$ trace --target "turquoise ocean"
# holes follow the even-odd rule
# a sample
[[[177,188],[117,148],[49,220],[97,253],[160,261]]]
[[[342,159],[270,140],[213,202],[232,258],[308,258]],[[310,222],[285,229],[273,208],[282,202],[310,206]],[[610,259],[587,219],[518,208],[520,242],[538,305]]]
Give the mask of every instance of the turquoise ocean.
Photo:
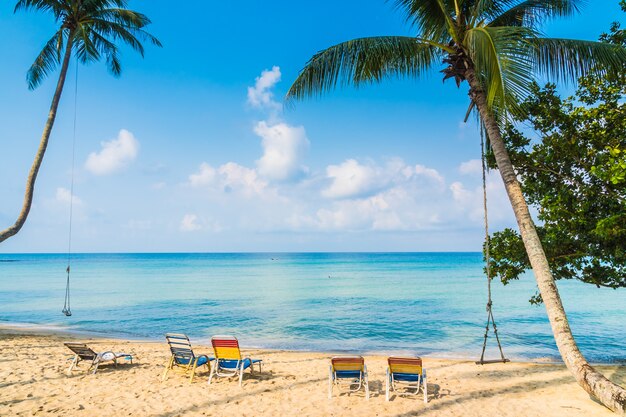
[[[206,342],[213,334],[234,334],[247,347],[358,353],[402,353],[453,358],[477,358],[480,354],[486,321],[486,281],[481,253],[225,253],[215,254],[178,253],[174,254],[77,254],[72,257],[71,292],[72,317],[61,315],[65,290],[66,254],[0,254],[0,324],[29,324],[114,337],[161,340],[166,332],[184,332],[198,342]],[[591,361],[599,363],[626,363],[626,290],[600,289],[574,281],[559,282],[559,287],[575,337],[582,351]],[[559,356],[543,306],[531,306],[527,300],[536,292],[532,273],[506,286],[493,282],[494,312],[505,354],[513,360],[558,360]],[[495,341],[490,333],[488,357],[496,357]]]

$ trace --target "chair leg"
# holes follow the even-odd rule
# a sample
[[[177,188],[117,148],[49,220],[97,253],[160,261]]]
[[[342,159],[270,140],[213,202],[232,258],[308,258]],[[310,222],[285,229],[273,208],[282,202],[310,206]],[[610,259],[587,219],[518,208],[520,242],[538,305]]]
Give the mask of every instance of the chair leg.
[[[210,367],[210,372],[209,376],[208,383],[210,386],[213,377],[215,373],[215,371],[218,365],[217,361],[215,365]]]
[[[390,397],[390,389],[389,384],[390,376],[389,367],[386,372],[386,382],[385,386],[386,394],[386,401],[389,401]]]
[[[169,371],[172,367],[173,365],[174,357],[172,356],[169,361],[163,374],[161,380],[164,381],[168,378],[167,377]]]
[[[329,370],[329,374],[328,393],[328,398],[331,399],[332,399],[333,380],[333,377],[332,366],[330,366]]]
[[[424,398],[424,403],[427,404],[428,402],[428,392],[426,375],[424,373],[422,380],[422,386]]]
[[[364,376],[364,382],[366,394],[366,400],[369,400],[370,396],[369,393],[369,389],[368,376],[366,368],[365,367]]]
[[[244,370],[244,362],[242,361],[240,366],[239,375],[239,387],[242,387],[242,382]]]
[[[193,381],[195,374],[195,370],[196,372],[198,358],[196,358],[196,359],[192,361],[191,370],[191,374],[189,382],[191,384]]]
[[[92,374],[96,374],[98,368],[100,363],[100,361],[96,361],[95,363],[94,361],[93,369],[94,367]]]
[[[70,376],[74,368],[77,364],[79,359],[78,355],[75,355],[75,356],[72,361],[69,368],[68,368],[67,372],[68,376]]]

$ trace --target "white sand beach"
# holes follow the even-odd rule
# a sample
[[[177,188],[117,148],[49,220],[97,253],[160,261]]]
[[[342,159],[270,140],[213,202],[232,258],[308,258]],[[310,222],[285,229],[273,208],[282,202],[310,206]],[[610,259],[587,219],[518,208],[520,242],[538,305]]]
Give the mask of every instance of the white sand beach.
[[[161,378],[170,353],[165,342],[141,342],[79,337],[2,327],[0,331],[0,415],[5,416],[218,416],[222,415],[245,416],[448,416],[482,417],[489,416],[614,416],[611,412],[590,398],[577,384],[563,365],[553,364],[514,363],[477,366],[474,362],[423,358],[428,374],[428,404],[424,404],[421,396],[394,396],[386,403],[384,381],[387,358],[380,356],[366,356],[372,397],[367,402],[362,393],[347,394],[338,390],[332,400],[327,399],[329,353],[297,352],[244,349],[244,355],[264,359],[263,374],[244,377],[242,389],[235,380],[220,379],[208,386],[206,372],[202,371],[191,385],[181,373],[170,373],[169,379],[162,383]],[[132,353],[136,359],[132,365],[102,366],[95,375],[87,374],[84,367],[68,377],[66,373],[72,354],[62,343],[69,341],[87,342],[95,350],[114,350]],[[626,380],[626,367],[601,366],[601,371],[615,382],[624,384]],[[198,353],[213,354],[209,346],[199,345],[193,349]]]

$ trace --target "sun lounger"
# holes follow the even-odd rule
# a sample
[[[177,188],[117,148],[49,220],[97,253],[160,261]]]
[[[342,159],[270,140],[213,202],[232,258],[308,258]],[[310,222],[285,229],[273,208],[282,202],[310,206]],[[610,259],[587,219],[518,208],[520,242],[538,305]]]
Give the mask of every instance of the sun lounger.
[[[338,386],[342,384],[347,386],[350,392],[357,392],[364,386],[365,392],[365,396],[369,401],[369,389],[367,368],[364,362],[364,358],[360,356],[338,356],[331,359],[329,379],[329,388],[328,397],[332,398],[333,387]]]
[[[216,360],[216,364],[212,367],[208,382],[210,385],[213,377],[228,377],[239,376],[239,386],[242,387],[243,372],[250,367],[250,372],[254,374],[254,364],[258,365],[260,373],[261,369],[262,360],[258,359],[243,358],[241,354],[237,338],[233,336],[215,336],[211,338]]]
[[[196,356],[193,351],[189,338],[183,334],[169,333],[165,336],[171,352],[171,356],[168,364],[162,377],[162,381],[166,380],[169,371],[175,367],[178,369],[182,369],[185,374],[190,372],[191,373],[189,381],[192,384],[197,368],[203,365],[207,366],[207,371],[210,371],[210,362],[215,359],[204,354]]]
[[[427,387],[426,372],[422,365],[422,360],[416,357],[412,358],[394,357],[389,357],[386,380],[386,400],[389,401],[390,391],[397,391],[399,385],[403,385],[406,389],[405,393],[409,393],[413,395],[417,395],[421,389],[423,391],[424,403],[428,403],[428,394]],[[409,390],[415,390],[412,394]]]
[[[117,367],[118,359],[123,358],[131,363],[133,358],[131,354],[119,352],[107,351],[98,353],[94,351],[85,344],[81,343],[73,343],[69,342],[63,344],[70,349],[75,355],[67,372],[69,376],[75,367],[82,361],[88,361],[90,365],[87,371],[91,370],[93,367],[93,375],[97,372],[99,365],[104,362],[113,362]]]

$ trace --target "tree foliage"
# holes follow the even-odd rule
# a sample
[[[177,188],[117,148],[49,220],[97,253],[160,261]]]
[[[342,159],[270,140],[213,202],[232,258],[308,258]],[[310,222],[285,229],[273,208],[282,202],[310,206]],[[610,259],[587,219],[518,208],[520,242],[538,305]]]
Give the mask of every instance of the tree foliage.
[[[50,38],[28,71],[27,78],[30,90],[36,88],[48,74],[54,71],[60,62],[64,47],[71,35],[72,50],[80,62],[84,64],[97,61],[104,57],[109,71],[115,76],[121,75],[121,66],[118,48],[115,42],[120,41],[144,56],[144,48],[141,41],[147,41],[157,46],[162,46],[157,38],[145,31],[145,27],[151,23],[150,19],[142,13],[126,9],[128,0],[20,0],[16,3],[15,11],[26,10],[34,10],[52,14],[59,25],[57,32]]]
[[[505,137],[511,158],[521,180],[524,194],[529,202],[537,208],[540,224],[537,228],[555,279],[576,279],[596,286],[613,288],[626,287],[626,103],[626,72],[606,76],[589,76],[579,79],[579,88],[574,97],[563,99],[558,95],[554,83],[541,88],[536,84],[531,87],[532,93],[521,106],[522,116],[516,119],[526,127],[530,126],[541,137],[540,141],[532,141],[525,129],[508,127]],[[505,283],[518,278],[530,265],[519,234],[515,230],[508,229],[493,234],[490,241],[491,272]],[[626,32],[615,22],[609,34],[603,34],[600,40],[626,46]],[[622,8],[626,11],[626,0],[621,1]],[[531,301],[539,302],[536,295]]]

